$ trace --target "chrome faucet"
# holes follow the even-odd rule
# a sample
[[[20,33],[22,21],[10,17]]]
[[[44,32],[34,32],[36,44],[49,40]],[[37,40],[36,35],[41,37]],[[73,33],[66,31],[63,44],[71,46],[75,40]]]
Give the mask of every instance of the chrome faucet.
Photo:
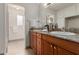
[[[49,25],[45,25],[44,27],[46,27],[49,33]]]

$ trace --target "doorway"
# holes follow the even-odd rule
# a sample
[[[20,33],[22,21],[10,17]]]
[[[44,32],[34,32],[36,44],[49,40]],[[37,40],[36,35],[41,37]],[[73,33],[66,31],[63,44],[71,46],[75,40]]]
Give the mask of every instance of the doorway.
[[[9,34],[8,47],[8,54],[12,55],[10,54],[14,55],[15,53],[15,55],[20,54],[24,54],[25,50],[24,51],[25,45],[25,11],[24,7],[13,4],[8,4],[8,12],[9,16],[8,14],[9,22]]]

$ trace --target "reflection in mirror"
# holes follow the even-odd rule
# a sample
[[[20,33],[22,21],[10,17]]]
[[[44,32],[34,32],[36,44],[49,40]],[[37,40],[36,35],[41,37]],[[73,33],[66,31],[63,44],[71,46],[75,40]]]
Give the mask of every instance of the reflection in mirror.
[[[51,23],[54,24],[54,16],[52,15],[48,15],[46,19],[48,25],[49,24]]]

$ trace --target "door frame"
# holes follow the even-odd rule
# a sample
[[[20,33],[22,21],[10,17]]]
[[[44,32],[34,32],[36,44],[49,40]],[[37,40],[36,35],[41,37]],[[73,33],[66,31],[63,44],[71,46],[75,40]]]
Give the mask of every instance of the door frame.
[[[8,9],[9,5],[7,2],[5,5],[5,49],[4,54],[7,54],[8,50],[8,45],[9,41],[8,43],[9,39],[9,13]],[[25,47],[25,35],[26,37],[25,32],[25,8],[22,6],[20,6],[24,8],[24,49]],[[16,5],[18,6],[19,6],[21,5]],[[13,4],[15,5],[17,4]]]

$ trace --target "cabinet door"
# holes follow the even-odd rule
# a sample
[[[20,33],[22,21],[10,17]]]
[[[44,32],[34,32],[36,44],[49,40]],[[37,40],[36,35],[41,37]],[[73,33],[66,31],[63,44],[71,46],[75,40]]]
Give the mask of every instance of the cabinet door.
[[[43,41],[43,54],[46,55],[53,55],[53,45],[45,41]]]
[[[50,44],[48,44],[48,55],[53,55],[54,53],[54,48],[53,50],[54,45]]]
[[[68,51],[58,47],[58,55],[72,55],[74,54]]]
[[[31,31],[30,33],[30,37],[31,35],[30,39],[30,43],[32,50],[33,48],[33,44],[34,46],[33,41],[33,35]]]
[[[43,43],[41,39],[39,40],[37,40],[37,54],[39,55],[43,55]]]
[[[42,53],[41,48],[41,39],[37,38],[37,54],[40,55],[41,55],[41,51]]]
[[[58,47],[54,45],[53,50],[54,48],[54,55],[58,55]]]
[[[37,43],[36,36],[34,36],[33,39],[33,50],[36,55],[37,47]]]

